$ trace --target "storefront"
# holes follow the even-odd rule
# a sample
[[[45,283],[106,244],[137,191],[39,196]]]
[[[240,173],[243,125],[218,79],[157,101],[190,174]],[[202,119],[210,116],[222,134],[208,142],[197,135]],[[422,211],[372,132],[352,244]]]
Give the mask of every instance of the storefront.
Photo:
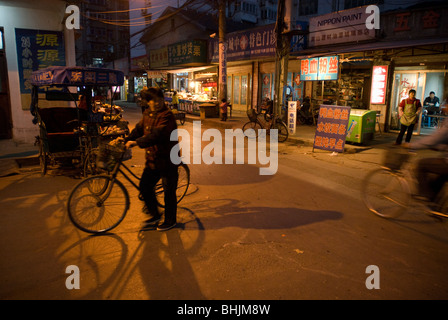
[[[400,123],[398,117],[398,107],[400,102],[407,97],[410,89],[416,90],[416,98],[420,100],[422,104],[432,90],[439,99],[441,105],[448,93],[448,20],[443,18],[448,14],[448,5],[441,2],[438,6],[392,11],[381,15],[382,32],[385,36],[382,53],[382,59],[390,62],[390,82],[388,86],[389,95],[387,100],[388,106],[386,117],[386,122],[390,130],[400,130]],[[420,117],[413,134],[431,134],[434,129],[434,121],[426,117]],[[439,106],[437,112],[441,111]]]
[[[259,98],[259,102],[266,98],[273,100],[274,98],[274,91],[275,85],[274,81],[275,69],[275,62],[260,63],[259,81],[260,85]],[[291,59],[288,64],[287,86],[290,86],[292,89],[292,100],[302,102],[304,97],[304,81],[300,77],[300,60],[295,59]]]
[[[76,65],[75,42],[74,38],[75,30],[65,28],[65,24],[61,23],[64,17],[66,6],[65,2],[52,0],[43,0],[38,3],[26,1],[2,1],[0,8],[0,115],[0,139],[12,139],[16,142],[25,143],[34,143],[38,130],[37,126],[33,124],[29,109],[31,98],[31,89],[30,80],[32,72],[50,66],[65,66]],[[70,103],[58,101],[52,101],[50,106],[66,106]]]
[[[423,106],[424,99],[429,97],[430,92],[434,92],[440,101],[436,112],[440,112],[440,105],[446,97],[446,89],[448,81],[448,70],[444,64],[440,64],[439,66],[435,65],[431,66],[405,66],[395,67],[394,71],[392,92],[391,99],[391,108],[389,121],[391,130],[399,130],[398,107],[402,100],[408,98],[409,90],[413,89],[416,90],[416,98],[420,100]],[[424,133],[429,133],[436,128],[435,123],[430,117],[422,116],[419,120],[416,130],[417,134]]]

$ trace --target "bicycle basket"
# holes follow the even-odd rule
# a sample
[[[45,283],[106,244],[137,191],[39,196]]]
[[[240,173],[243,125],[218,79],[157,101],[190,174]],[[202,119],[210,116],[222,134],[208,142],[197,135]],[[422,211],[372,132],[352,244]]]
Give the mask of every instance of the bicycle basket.
[[[388,168],[392,170],[396,171],[400,169],[404,163],[406,163],[410,156],[410,155],[407,151],[401,150],[388,150],[388,151],[384,153],[383,160],[383,165]]]
[[[257,114],[255,110],[255,109],[251,109],[253,108],[247,110],[247,115],[249,119],[249,120],[254,122],[257,121]]]
[[[99,150],[97,158],[97,166],[103,169],[110,171],[113,169],[120,159],[123,161],[128,160],[132,158],[132,153],[131,149],[125,149],[124,144],[116,139],[109,142],[102,142],[99,147]]]

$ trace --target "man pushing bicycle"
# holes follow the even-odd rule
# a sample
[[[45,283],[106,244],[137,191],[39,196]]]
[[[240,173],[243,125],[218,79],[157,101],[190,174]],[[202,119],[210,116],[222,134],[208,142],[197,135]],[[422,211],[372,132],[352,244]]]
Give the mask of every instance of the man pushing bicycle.
[[[177,165],[172,163],[170,156],[171,149],[176,146],[179,141],[171,141],[170,138],[172,132],[177,129],[177,125],[174,115],[165,104],[163,92],[159,89],[155,88],[149,88],[140,92],[141,98],[147,104],[146,108],[143,112],[142,120],[140,120],[126,139],[126,148],[131,148],[137,146],[146,150],[145,154],[146,160],[145,168],[140,181],[140,192],[145,203],[144,212],[152,216],[145,223],[157,223],[161,220],[161,215],[158,209],[154,187],[161,177],[164,191],[165,208],[164,223],[157,225],[157,230],[162,231],[168,230],[176,226],[177,220],[177,204],[176,191],[178,180],[178,176]]]

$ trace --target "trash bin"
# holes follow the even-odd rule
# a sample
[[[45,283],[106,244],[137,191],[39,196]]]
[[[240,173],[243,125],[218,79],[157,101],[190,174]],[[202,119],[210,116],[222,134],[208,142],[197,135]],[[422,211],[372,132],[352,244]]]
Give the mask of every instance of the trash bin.
[[[355,109],[351,109],[347,130],[346,142],[350,142],[362,144],[369,140],[373,140],[374,136],[375,129],[376,115],[376,111],[372,110]]]

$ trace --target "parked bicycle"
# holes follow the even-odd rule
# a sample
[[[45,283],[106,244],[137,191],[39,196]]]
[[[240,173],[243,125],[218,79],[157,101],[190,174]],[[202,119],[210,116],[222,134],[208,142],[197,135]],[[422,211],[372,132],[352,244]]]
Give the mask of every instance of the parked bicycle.
[[[274,129],[278,129],[278,142],[285,142],[288,138],[289,133],[286,125],[279,116],[267,115],[264,113],[257,113],[256,110],[251,108],[252,109],[248,109],[247,114],[250,121],[243,125],[242,129],[246,136],[253,138],[258,137],[262,129],[266,129],[266,133],[270,135],[270,130]],[[248,129],[253,129],[253,136],[250,130],[246,132],[247,128]]]
[[[448,218],[448,196],[446,188],[442,190],[434,203],[425,203],[418,199],[417,185],[417,181],[413,173],[414,172],[413,163],[410,161],[411,153],[404,151],[391,150],[384,155],[383,167],[370,171],[362,182],[361,195],[365,204],[370,211],[379,216],[385,218],[396,218],[407,211],[411,207],[417,207],[426,213],[437,217]]]
[[[68,215],[72,223],[79,229],[88,233],[103,233],[111,230],[118,226],[125,217],[130,205],[130,198],[126,188],[117,176],[119,173],[130,182],[138,191],[140,186],[127,174],[129,174],[136,180],[141,180],[123,163],[129,150],[124,149],[124,144],[113,145],[109,144],[105,144],[100,147],[99,161],[99,165],[111,174],[105,174],[92,176],[82,181],[74,187],[68,199],[67,206]],[[188,189],[190,182],[190,172],[189,168],[186,164],[182,163],[178,166],[178,184],[176,192],[178,204],[183,199]],[[157,203],[159,207],[164,207],[164,192],[161,180],[156,185],[155,190]]]

